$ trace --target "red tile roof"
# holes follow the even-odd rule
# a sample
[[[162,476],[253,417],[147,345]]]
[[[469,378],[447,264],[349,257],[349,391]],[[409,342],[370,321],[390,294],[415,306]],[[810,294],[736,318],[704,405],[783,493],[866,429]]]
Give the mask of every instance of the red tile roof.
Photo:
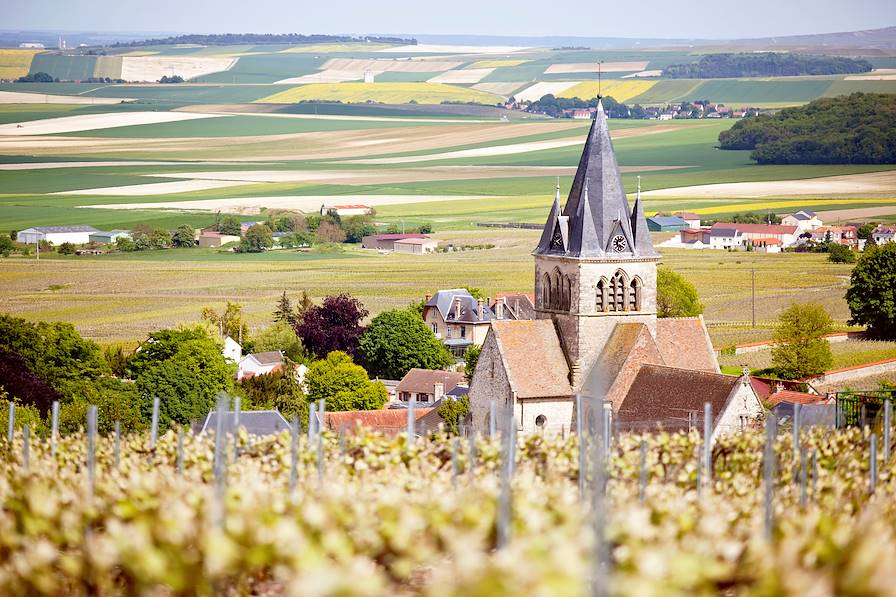
[[[718,373],[719,369],[718,362],[702,317],[694,318],[657,318],[656,337],[656,343],[665,364],[673,367]]]
[[[429,238],[428,235],[419,233],[408,233],[406,234],[380,234],[373,236],[377,241],[388,240],[401,240],[415,238],[424,239]]]
[[[441,382],[444,386],[444,392],[447,393],[465,381],[465,376],[461,373],[441,370],[431,370],[415,368],[408,371],[396,387],[396,392],[426,393],[431,395],[434,391],[434,385]]]
[[[788,402],[794,404],[821,404],[828,401],[824,396],[789,390],[781,390],[771,394],[766,400],[771,406],[775,406],[782,402]]]
[[[783,234],[793,234],[798,230],[798,226],[773,225],[763,224],[729,223],[718,222],[712,225],[712,229],[736,230],[745,233]]]
[[[404,409],[390,409],[386,410],[351,411],[337,412],[324,412],[324,428],[337,431],[342,430],[353,430],[359,426],[372,430],[392,435],[402,432],[407,428],[408,411]],[[430,412],[433,408],[415,408],[415,422]]]

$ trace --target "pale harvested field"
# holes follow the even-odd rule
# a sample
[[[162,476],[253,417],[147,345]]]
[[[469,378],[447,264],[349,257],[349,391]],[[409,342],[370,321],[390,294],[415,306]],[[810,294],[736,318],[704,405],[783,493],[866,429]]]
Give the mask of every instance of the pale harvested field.
[[[876,69],[869,73],[858,75],[850,75],[845,77],[845,80],[896,80],[896,69]]]
[[[522,82],[510,82],[506,83],[498,82],[491,83],[488,82],[484,83],[479,83],[472,86],[473,89],[484,91],[506,97],[513,95],[515,91],[527,84]]]
[[[396,46],[379,50],[380,53],[399,53],[403,54],[424,53],[461,54],[495,54],[512,53],[530,49],[530,47],[516,46],[482,46],[460,45],[426,44],[417,44],[419,45]]]
[[[44,170],[50,169],[97,167],[145,166],[158,166],[179,165],[183,162],[155,161],[135,161],[89,161],[67,162],[39,162],[17,163],[0,164],[0,171]]]
[[[107,204],[78,206],[84,208],[121,209],[129,210],[160,209],[187,211],[204,211],[249,214],[259,214],[262,208],[272,209],[296,210],[304,212],[316,212],[323,203],[342,202],[356,202],[363,199],[364,204],[375,207],[385,205],[471,200],[495,199],[495,196],[458,195],[318,195],[294,196],[246,197],[186,201]]]
[[[361,80],[365,72],[361,71],[353,71],[330,69],[321,71],[305,75],[279,80],[275,84],[300,84],[323,83],[335,83]]]
[[[76,96],[32,93],[4,91],[0,91],[0,104],[70,104],[87,105],[118,104],[124,101],[132,101],[125,98],[104,98],[88,96]]]
[[[201,104],[186,106],[175,109],[175,111],[229,115],[240,115],[249,114],[274,118],[349,121],[434,123],[445,124],[445,118],[404,117],[396,116],[337,115],[333,114],[308,114],[275,112],[269,111],[280,107],[256,103],[249,104]],[[474,119],[464,119],[464,123],[493,123],[495,118],[481,119]]]
[[[178,112],[125,112],[121,113],[97,114],[88,114],[6,124],[0,125],[0,135],[9,136],[24,136],[47,135],[148,124],[171,122],[220,117],[222,115]]]
[[[567,147],[583,144],[585,138],[577,136],[573,138],[528,142],[462,150],[421,155],[400,157],[374,158],[347,161],[347,163],[362,164],[393,164],[419,162],[434,160],[476,157],[485,157],[517,154],[548,149]],[[670,125],[639,128],[625,129],[612,132],[612,137],[616,139],[662,133],[677,129],[680,127]]]
[[[820,217],[826,222],[844,220],[863,219],[896,214],[896,199],[894,199],[894,204],[885,206],[823,211],[818,212]]]
[[[237,186],[241,186],[246,183],[234,181],[210,180],[182,180],[182,181],[108,187],[75,190],[50,193],[52,195],[79,195],[102,196],[139,196],[164,195]]]
[[[96,64],[94,68],[94,77],[103,78],[120,79],[121,75],[123,60],[123,56],[98,56]]]
[[[621,78],[627,79],[628,78],[656,77],[662,76],[662,69],[658,69],[656,70],[645,70],[625,75]]]
[[[859,195],[871,193],[896,193],[896,170],[890,171],[799,180],[770,181],[716,184],[662,189],[644,192],[643,196],[656,197],[730,198],[774,197],[796,195]]]
[[[122,58],[121,73],[121,78],[127,81],[138,82],[156,82],[163,76],[179,75],[185,79],[190,79],[200,76],[230,69],[237,62],[235,58],[194,57],[184,56],[126,56]]]
[[[569,63],[553,64],[545,70],[545,74],[593,73],[598,72],[599,64],[595,62],[593,63]],[[600,66],[601,72],[615,72],[642,71],[648,66],[648,61],[632,61],[628,62],[605,62]]]
[[[408,72],[421,73],[447,71],[459,67],[463,62],[454,61],[414,59],[410,60],[334,58],[327,61],[322,68],[326,70],[330,69],[334,70],[362,72],[368,71],[377,72]]]
[[[399,129],[370,129],[351,131],[329,131],[277,135],[205,138],[173,138],[141,139],[45,137],[0,137],[0,154],[19,155],[24,152],[34,155],[69,155],[76,151],[81,157],[94,156],[106,158],[113,154],[120,159],[184,159],[198,161],[268,162],[273,160],[340,159],[416,151],[438,151],[458,144],[458,140],[471,144],[488,143],[568,129],[579,130],[583,136],[585,130],[581,122],[545,122],[524,123],[493,122],[489,123],[463,123],[454,125],[409,127]]]
[[[471,69],[453,70],[447,71],[428,79],[428,82],[438,83],[461,84],[468,84],[477,83],[494,71],[494,68]]]
[[[552,94],[556,96],[568,89],[580,83],[580,81],[568,81],[564,82],[539,82],[514,94],[516,99],[522,101],[536,101],[545,95]]]

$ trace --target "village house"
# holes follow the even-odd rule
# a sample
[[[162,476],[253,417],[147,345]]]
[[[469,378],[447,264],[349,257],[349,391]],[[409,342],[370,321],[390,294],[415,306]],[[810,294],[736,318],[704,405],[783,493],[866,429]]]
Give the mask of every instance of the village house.
[[[240,242],[241,238],[235,235],[229,235],[214,231],[202,231],[198,238],[198,246],[206,248],[217,248],[230,243]]]
[[[226,361],[233,363],[238,363],[242,357],[242,347],[238,342],[229,336],[225,336],[223,342],[222,355]]]
[[[59,245],[66,242],[74,244],[86,244],[90,242],[90,235],[99,231],[95,228],[91,226],[81,225],[73,226],[49,226],[33,227],[17,232],[16,241],[20,243],[32,244],[36,244],[41,241],[45,241],[53,245]]]
[[[245,378],[268,374],[282,369],[285,364],[285,359],[283,355],[280,351],[269,351],[267,352],[249,354],[241,358],[238,362],[238,368],[236,376],[237,380],[241,380]]]
[[[701,220],[700,215],[692,212],[676,212],[672,214],[672,215],[685,221],[687,227],[692,229],[696,228],[700,228],[701,224]]]
[[[792,214],[787,215],[782,218],[782,225],[791,226],[796,226],[800,232],[804,232],[814,230],[824,224],[816,213],[808,210],[802,210]]]
[[[714,403],[713,434],[737,430],[741,421],[758,417],[764,412],[751,386],[738,376],[722,376],[702,317],[657,319],[656,268],[660,257],[653,247],[639,195],[631,209],[626,199],[603,108],[600,102],[563,210],[556,196],[534,254],[535,264],[535,320],[492,320],[470,384],[471,425],[480,433],[487,432],[493,407],[501,422],[510,421],[521,433],[540,432],[563,433],[574,427],[576,395],[582,396],[585,415],[606,407],[632,427],[654,430],[682,417],[678,403],[655,395],[641,411],[635,406],[641,392],[656,392],[665,382],[686,390],[692,404]]]
[[[710,229],[710,248],[743,248],[751,241],[766,241],[770,239],[776,239],[784,247],[789,247],[795,245],[799,231],[798,227],[794,225],[757,224],[737,223],[714,223]]]
[[[404,234],[380,234],[364,236],[362,239],[362,248],[369,249],[373,249],[381,251],[395,251],[395,243],[410,239],[429,239],[428,235],[421,233],[408,233]]]
[[[330,214],[334,214],[340,217],[361,216],[370,215],[373,213],[373,209],[369,206],[361,204],[341,205],[332,205],[328,206],[325,204],[320,207],[320,214],[322,217]]]
[[[878,225],[872,233],[871,236],[877,245],[896,241],[896,226],[892,226]]]
[[[490,300],[476,299],[465,289],[460,289],[441,290],[433,294],[426,294],[422,315],[423,319],[437,337],[445,344],[455,357],[462,358],[467,348],[473,345],[481,346],[485,339],[490,322],[498,317],[489,305]]]
[[[413,368],[402,378],[396,389],[397,400],[405,403],[413,400],[418,403],[434,403],[442,399],[447,393],[452,391],[466,380],[462,373],[440,370],[432,370]]]
[[[846,246],[852,249],[858,249],[858,240],[857,227],[853,226],[821,226],[802,234],[808,234],[810,239],[815,242],[824,243],[832,242]]]

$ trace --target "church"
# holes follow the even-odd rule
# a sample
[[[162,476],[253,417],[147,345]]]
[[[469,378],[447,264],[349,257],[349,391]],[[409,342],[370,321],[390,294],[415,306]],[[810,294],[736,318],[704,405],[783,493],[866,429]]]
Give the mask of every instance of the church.
[[[713,434],[735,431],[762,414],[762,406],[746,376],[722,376],[703,318],[657,318],[656,269],[661,258],[652,245],[639,194],[632,208],[627,202],[603,107],[599,104],[566,203],[561,209],[559,187],[534,255],[535,320],[492,321],[470,384],[471,423],[476,432],[487,433],[492,401],[501,412],[512,412],[519,432],[565,433],[575,428],[575,395],[609,404],[620,430],[679,429],[702,423],[704,402],[713,404]]]

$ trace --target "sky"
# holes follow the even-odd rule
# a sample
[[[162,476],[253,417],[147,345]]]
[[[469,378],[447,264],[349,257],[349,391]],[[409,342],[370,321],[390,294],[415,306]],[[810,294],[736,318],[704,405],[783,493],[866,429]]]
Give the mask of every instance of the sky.
[[[474,0],[332,0],[328,2],[295,0],[0,0],[1,29],[140,32],[145,31],[216,33],[226,32],[364,34],[446,34],[727,39],[860,30],[896,25],[896,0],[751,0],[739,2],[678,3],[667,0],[638,0],[634,2],[591,2],[553,3],[540,0],[513,0],[509,2]]]

